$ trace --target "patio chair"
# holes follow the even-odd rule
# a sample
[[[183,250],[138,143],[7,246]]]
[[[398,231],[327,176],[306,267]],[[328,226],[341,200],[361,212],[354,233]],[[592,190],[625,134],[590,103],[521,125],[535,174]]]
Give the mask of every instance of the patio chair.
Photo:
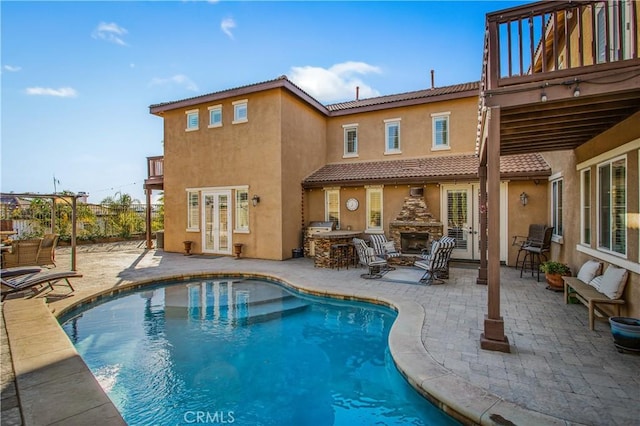
[[[82,275],[74,271],[65,271],[63,272],[44,272],[26,275],[21,278],[5,279],[4,275],[1,279],[1,301],[7,296],[14,293],[22,292],[28,290],[32,290],[35,296],[48,287],[53,291],[53,286],[63,280],[73,293],[74,289],[69,280],[69,279],[82,277]],[[37,288],[43,286],[45,288]]]
[[[424,256],[422,260],[415,261],[414,266],[426,271],[419,281],[427,285],[438,284],[444,283],[443,279],[448,278],[448,273],[449,263],[453,249],[455,248],[455,238],[444,236],[437,241],[433,241],[430,252],[428,256]]]
[[[384,234],[370,234],[369,239],[376,255],[381,256],[387,259],[401,256],[401,252],[397,250],[393,241],[389,241]]]
[[[361,277],[367,279],[372,279],[381,278],[387,271],[387,262],[385,258],[376,255],[374,249],[368,246],[364,240],[357,238],[353,238],[353,243],[357,253],[360,264],[368,268],[368,273],[365,274],[361,274]]]
[[[53,267],[56,267],[55,260],[55,249],[58,243],[59,235],[55,234],[46,234],[43,239],[40,248],[37,259],[37,265],[44,266],[53,265]]]
[[[519,246],[519,248],[515,264],[515,268],[517,269],[523,266],[520,260],[520,256],[523,254],[526,255],[525,247],[529,247],[532,243],[542,241],[544,238],[544,231],[547,225],[539,224],[530,224],[529,227],[528,234],[526,237],[522,236],[513,236],[512,246]]]
[[[533,276],[534,270],[537,269],[537,280],[540,281],[540,271],[539,267],[543,262],[547,260],[547,253],[549,253],[553,231],[554,227],[545,227],[542,239],[540,240],[532,240],[529,245],[523,248],[525,252],[525,256],[523,260],[520,276],[521,277],[527,265],[527,260],[528,258],[532,276]]]
[[[14,241],[11,247],[11,252],[7,252],[3,253],[2,264],[2,268],[8,268],[22,266],[34,266],[38,265],[38,257],[42,241],[39,237],[38,239],[27,239]]]

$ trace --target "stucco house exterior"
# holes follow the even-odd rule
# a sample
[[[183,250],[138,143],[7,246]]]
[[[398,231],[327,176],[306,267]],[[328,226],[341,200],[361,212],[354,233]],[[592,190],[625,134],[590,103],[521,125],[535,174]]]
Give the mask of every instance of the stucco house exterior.
[[[406,218],[406,210],[414,212],[416,198],[423,218],[428,217],[430,238],[446,234],[457,237],[453,258],[479,260],[479,282],[489,283],[489,314],[484,328],[488,349],[505,345],[499,307],[499,264],[513,265],[519,248],[510,244],[514,235],[526,235],[530,223],[554,225],[551,258],[568,263],[574,272],[589,258],[626,268],[630,273],[625,292],[624,315],[640,316],[640,232],[638,224],[640,205],[640,63],[638,52],[639,31],[637,5],[631,1],[609,2],[540,2],[488,14],[482,80],[360,100],[354,87],[354,100],[325,106],[283,76],[273,80],[150,106],[150,112],[164,120],[164,156],[149,159],[164,164],[159,175],[151,170],[144,189],[165,191],[165,250],[183,252],[185,241],[192,241],[194,254],[233,255],[233,244],[242,244],[242,256],[285,261],[294,250],[305,246],[305,229],[314,221],[331,221],[338,228],[385,234],[400,244],[402,222],[416,223],[415,217]],[[512,36],[525,58],[519,61],[499,49],[507,30],[520,24],[520,36]],[[605,36],[596,35],[603,24]]]

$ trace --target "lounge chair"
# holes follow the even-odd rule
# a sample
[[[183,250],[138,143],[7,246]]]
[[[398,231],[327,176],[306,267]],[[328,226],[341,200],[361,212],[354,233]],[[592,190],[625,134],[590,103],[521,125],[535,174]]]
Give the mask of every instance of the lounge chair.
[[[1,279],[1,299],[4,300],[7,295],[20,292],[27,290],[32,290],[36,295],[45,289],[44,288],[48,287],[53,291],[53,285],[63,280],[73,293],[74,289],[69,280],[71,278],[79,278],[83,275],[73,271],[65,271],[63,272],[44,272],[33,274],[29,274],[21,277],[7,278],[6,280],[4,275]],[[39,289],[40,285],[45,287]]]
[[[388,271],[387,266],[387,261],[382,257],[376,255],[374,249],[368,246],[364,240],[357,238],[353,238],[353,243],[356,249],[358,255],[359,263],[369,269],[368,274],[361,274],[362,278],[370,279],[381,278],[384,273]]]
[[[423,259],[415,262],[413,265],[426,271],[419,281],[427,285],[444,283],[443,279],[446,275],[448,279],[448,267],[452,252],[455,247],[455,239],[444,235],[441,239],[432,242],[431,250],[428,256],[423,257]]]

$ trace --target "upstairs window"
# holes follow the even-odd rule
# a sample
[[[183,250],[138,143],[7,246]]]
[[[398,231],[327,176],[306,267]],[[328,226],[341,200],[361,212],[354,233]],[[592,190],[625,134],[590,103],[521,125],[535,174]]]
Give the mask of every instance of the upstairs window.
[[[358,129],[357,124],[343,125],[344,133],[344,157],[354,157],[358,155],[358,137],[357,133]]]
[[[221,105],[217,105],[208,108],[209,112],[209,127],[218,127],[222,126],[222,107]]]
[[[385,120],[385,154],[392,154],[401,153],[400,144],[400,118],[395,119]]]
[[[234,117],[233,124],[243,123],[248,121],[248,115],[247,108],[248,100],[242,100],[240,101],[236,101],[232,103],[234,110]]]
[[[186,127],[186,131],[191,131],[198,130],[199,126],[199,117],[198,110],[188,110],[190,111],[186,111],[186,116],[187,122]]]
[[[441,150],[450,149],[449,134],[449,120],[450,112],[445,113],[431,114],[432,120],[432,150]]]
[[[591,245],[591,169],[586,169],[581,172],[581,243],[585,245]]]

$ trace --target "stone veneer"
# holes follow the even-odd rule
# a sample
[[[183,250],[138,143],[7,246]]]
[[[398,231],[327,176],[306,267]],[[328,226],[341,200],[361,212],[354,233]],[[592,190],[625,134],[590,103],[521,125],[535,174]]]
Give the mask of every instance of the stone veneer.
[[[437,240],[443,236],[443,227],[442,223],[435,219],[429,210],[422,196],[409,196],[405,198],[401,211],[395,220],[390,222],[388,239],[395,241],[396,247],[401,247],[401,233],[429,232],[429,241]]]

